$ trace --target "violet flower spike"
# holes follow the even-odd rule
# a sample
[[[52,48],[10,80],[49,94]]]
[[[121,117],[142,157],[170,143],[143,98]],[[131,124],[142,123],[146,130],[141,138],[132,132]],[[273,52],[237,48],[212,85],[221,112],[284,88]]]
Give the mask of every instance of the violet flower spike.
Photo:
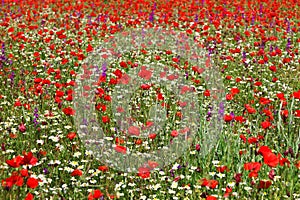
[[[151,12],[149,17],[149,21],[152,22],[154,21],[154,10],[151,11],[153,12]]]
[[[13,84],[15,76],[15,73],[13,71],[10,76],[11,83]]]
[[[246,53],[247,52],[243,51],[242,56],[243,59],[246,59]]]
[[[219,104],[218,119],[219,121],[222,120],[225,112],[225,106],[224,102],[222,102]]]
[[[102,76],[105,76],[106,78],[107,64],[105,61],[102,66]]]
[[[35,125],[36,126],[40,123],[36,120],[39,118],[38,112],[38,110],[37,106],[34,110],[34,119],[33,121]]]
[[[197,22],[198,22],[198,15],[196,13],[194,21]]]
[[[251,25],[254,25],[255,20],[255,16],[253,15],[251,22]]]
[[[288,23],[287,29],[287,33],[291,32],[290,31],[290,22],[288,20],[287,24]]]

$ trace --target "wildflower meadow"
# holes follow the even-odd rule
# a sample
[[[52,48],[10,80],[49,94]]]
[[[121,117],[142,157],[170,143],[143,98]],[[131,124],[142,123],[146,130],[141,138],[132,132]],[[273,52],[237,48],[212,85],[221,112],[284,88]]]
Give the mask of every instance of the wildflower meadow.
[[[249,200],[264,199],[271,200],[300,199],[300,1],[290,0],[113,0],[2,0],[0,10],[0,188],[0,200],[38,199],[45,200],[121,199],[128,200],[206,200],[227,199]]]

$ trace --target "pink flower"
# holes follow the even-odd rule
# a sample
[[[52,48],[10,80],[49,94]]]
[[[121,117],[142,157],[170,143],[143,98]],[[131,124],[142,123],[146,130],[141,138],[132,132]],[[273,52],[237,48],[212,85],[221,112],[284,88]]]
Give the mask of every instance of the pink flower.
[[[26,131],[26,128],[24,124],[22,122],[19,126],[19,131],[23,133]]]

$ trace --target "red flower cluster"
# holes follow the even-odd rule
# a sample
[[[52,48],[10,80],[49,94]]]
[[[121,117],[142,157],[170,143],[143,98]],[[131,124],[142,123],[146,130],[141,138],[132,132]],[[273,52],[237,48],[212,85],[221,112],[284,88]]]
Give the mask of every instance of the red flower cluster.
[[[22,170],[18,172],[13,172],[11,176],[7,178],[2,180],[2,186],[8,188],[6,189],[10,189],[14,186],[13,185],[19,186],[19,187],[23,186],[24,181],[24,177],[25,178],[29,176],[28,171],[23,169],[24,170]],[[26,184],[29,188],[33,189],[39,186],[39,180],[35,178],[31,177],[30,176],[27,180]]]
[[[33,166],[37,163],[38,159],[37,158],[33,156],[32,152],[26,153],[27,152],[23,152],[23,156],[17,156],[13,158],[10,160],[6,160],[6,162],[10,167],[17,168],[21,166],[22,165],[33,165]]]
[[[258,149],[258,153],[262,155],[264,159],[264,163],[271,167],[275,167],[279,164],[281,165],[279,166],[284,166],[286,163],[289,167],[290,163],[289,160],[287,158],[283,158],[282,159],[281,154],[275,155],[268,146],[261,146],[259,150]]]
[[[66,107],[68,108],[65,108],[61,111],[65,112],[63,113],[69,116],[75,115],[75,110],[70,107]]]
[[[150,176],[150,169],[146,167],[140,167],[138,170],[138,174],[137,175],[144,179],[151,177]]]
[[[91,200],[98,199],[103,196],[102,192],[98,189],[95,190],[89,193],[88,198],[88,200]]]
[[[216,180],[211,179],[213,180],[211,180],[204,178],[200,180],[199,181],[200,185],[203,187],[209,187],[211,189],[215,189],[217,187],[218,183],[218,181]]]

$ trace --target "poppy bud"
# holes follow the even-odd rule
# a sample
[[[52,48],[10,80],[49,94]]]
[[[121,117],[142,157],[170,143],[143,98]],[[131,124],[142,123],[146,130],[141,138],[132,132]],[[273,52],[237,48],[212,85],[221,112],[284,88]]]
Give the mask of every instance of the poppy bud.
[[[26,131],[26,128],[24,124],[22,122],[19,126],[19,131],[23,133]]]

